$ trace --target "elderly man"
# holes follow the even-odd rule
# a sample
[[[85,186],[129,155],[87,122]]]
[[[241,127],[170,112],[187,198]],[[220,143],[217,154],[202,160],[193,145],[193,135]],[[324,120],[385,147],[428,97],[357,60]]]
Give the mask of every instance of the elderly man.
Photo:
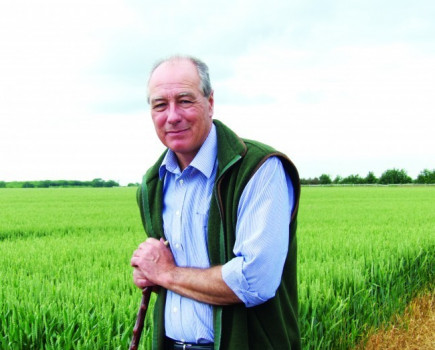
[[[147,172],[138,191],[138,202],[145,230],[149,238],[135,251],[131,260],[134,282],[138,287],[153,286],[158,295],[154,311],[153,349],[299,349],[301,345],[297,321],[296,250],[296,223],[300,186],[297,170],[285,155],[259,142],[241,139],[223,123],[213,119],[214,99],[207,67],[202,61],[192,57],[176,56],[159,62],[152,70],[148,85],[148,98],[156,133],[167,150]]]

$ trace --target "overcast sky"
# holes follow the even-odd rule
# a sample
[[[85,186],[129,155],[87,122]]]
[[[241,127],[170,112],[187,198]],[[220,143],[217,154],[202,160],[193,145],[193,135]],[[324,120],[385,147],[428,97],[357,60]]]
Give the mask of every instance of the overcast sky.
[[[414,179],[423,168],[435,169],[435,4],[434,0],[390,1],[226,0],[222,1],[74,0],[0,0],[0,181],[18,180],[67,179],[90,180],[99,177],[127,183],[140,182],[142,175],[164,149],[155,135],[146,100],[147,73],[157,59],[174,54],[192,54],[209,64],[215,96],[215,117],[234,129],[240,136],[260,140],[286,153],[294,162],[303,178],[320,176],[323,172],[331,176],[357,174],[365,177],[370,170],[378,177],[387,169],[404,167]]]

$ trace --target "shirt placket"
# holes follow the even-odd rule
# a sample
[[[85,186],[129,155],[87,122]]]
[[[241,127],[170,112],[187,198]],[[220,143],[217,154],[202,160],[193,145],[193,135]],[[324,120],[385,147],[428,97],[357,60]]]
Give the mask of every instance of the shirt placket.
[[[173,249],[176,253],[176,261],[178,266],[186,266],[186,257],[184,248],[184,244],[182,236],[182,225],[184,217],[183,212],[186,195],[186,182],[185,177],[184,173],[175,180],[176,195],[175,220],[173,240]]]
[[[172,214],[173,222],[171,226],[172,230],[171,235],[171,248],[175,261],[178,266],[184,266],[186,262],[186,256],[183,248],[182,235],[183,208],[186,195],[186,188],[183,174],[176,174],[174,184],[175,184],[174,197],[175,198]],[[171,295],[170,308],[173,329],[176,330],[177,334],[183,334],[182,318],[181,311],[181,296],[174,293]]]

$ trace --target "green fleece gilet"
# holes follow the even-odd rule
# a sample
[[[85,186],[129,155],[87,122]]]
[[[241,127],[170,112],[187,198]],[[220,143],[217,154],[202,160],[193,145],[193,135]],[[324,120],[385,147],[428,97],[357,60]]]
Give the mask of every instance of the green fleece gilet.
[[[285,263],[281,282],[274,297],[261,305],[247,308],[242,304],[214,307],[214,325],[215,349],[225,350],[258,349],[300,349],[301,345],[297,315],[298,309],[296,268],[297,262],[297,245],[296,238],[297,216],[300,193],[300,183],[298,173],[292,162],[283,154],[270,147],[255,141],[243,140],[221,122],[214,120],[217,132],[218,152],[218,169],[210,207],[208,226],[208,254],[212,266],[224,264],[233,258],[238,203],[244,188],[251,177],[267,158],[274,156],[279,157],[291,179],[294,189],[294,206],[289,227],[290,240],[288,253]],[[138,202],[144,227],[148,236],[157,238],[164,237],[162,214],[163,192],[163,182],[159,178],[159,169],[166,151],[154,165],[148,170],[138,191]],[[162,289],[159,293],[154,310],[153,349],[163,349],[164,331],[164,311],[166,291]]]

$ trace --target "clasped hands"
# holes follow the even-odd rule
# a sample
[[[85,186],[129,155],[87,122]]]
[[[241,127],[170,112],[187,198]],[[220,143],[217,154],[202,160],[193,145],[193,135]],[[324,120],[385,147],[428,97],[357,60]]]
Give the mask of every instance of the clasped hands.
[[[148,238],[146,241],[140,244],[137,250],[135,250],[131,259],[131,265],[134,269],[133,274],[133,279],[136,286],[140,288],[158,286],[164,286],[165,277],[176,267],[172,253],[167,243],[162,238],[158,240],[154,238]]]

